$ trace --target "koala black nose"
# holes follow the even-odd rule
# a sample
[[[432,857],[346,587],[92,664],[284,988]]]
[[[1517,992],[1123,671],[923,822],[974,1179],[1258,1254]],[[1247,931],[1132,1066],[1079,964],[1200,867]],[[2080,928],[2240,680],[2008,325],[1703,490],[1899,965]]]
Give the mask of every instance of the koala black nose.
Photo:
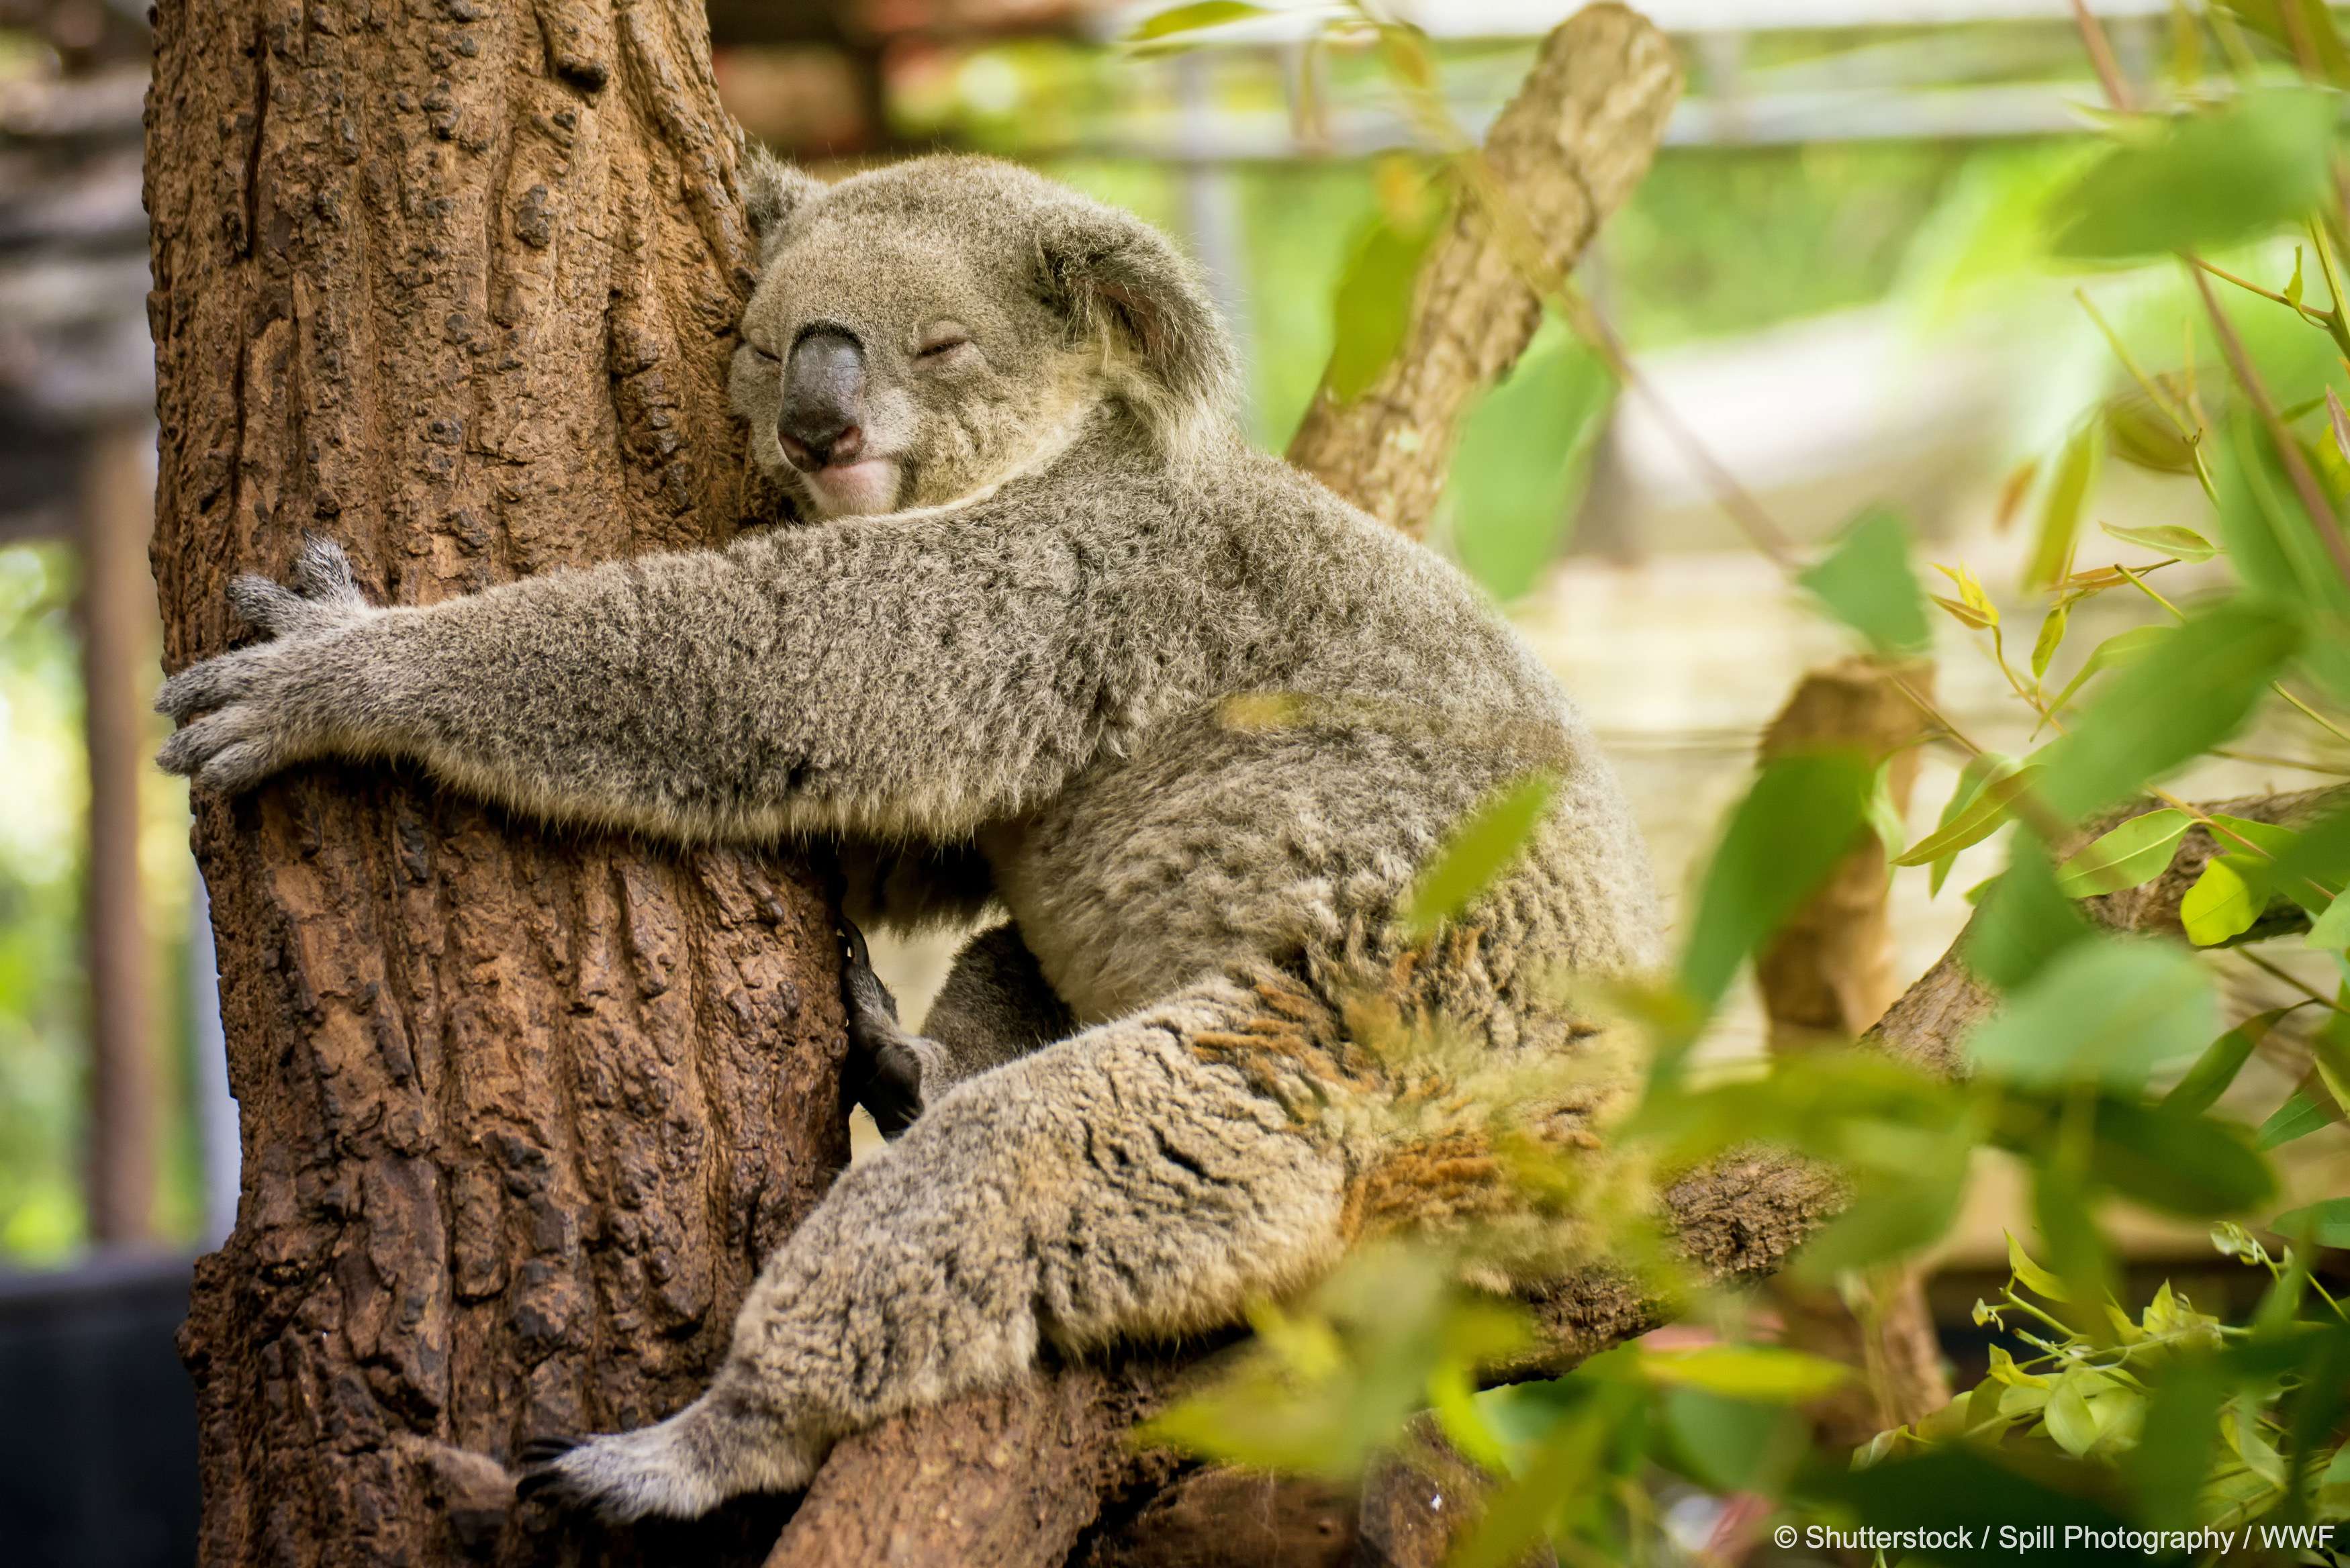
[[[862,450],[862,402],[865,387],[865,363],[860,345],[854,336],[841,328],[818,325],[803,330],[790,350],[784,372],[782,403],[778,418],[778,438],[786,459],[804,472],[855,461]]]

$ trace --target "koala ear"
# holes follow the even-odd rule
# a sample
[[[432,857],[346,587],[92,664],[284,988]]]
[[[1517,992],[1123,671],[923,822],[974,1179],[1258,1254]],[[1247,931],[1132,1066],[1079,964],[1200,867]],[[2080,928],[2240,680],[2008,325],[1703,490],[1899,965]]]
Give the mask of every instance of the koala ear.
[[[1058,215],[1039,238],[1039,259],[1046,297],[1067,314],[1078,336],[1107,338],[1121,373],[1123,398],[1171,452],[1180,451],[1232,410],[1237,384],[1235,355],[1197,269],[1166,237],[1140,220],[1110,208],[1089,208]]]
[[[760,145],[750,145],[739,168],[744,210],[758,244],[758,263],[764,267],[778,248],[783,232],[791,216],[825,188],[821,182],[780,160]]]

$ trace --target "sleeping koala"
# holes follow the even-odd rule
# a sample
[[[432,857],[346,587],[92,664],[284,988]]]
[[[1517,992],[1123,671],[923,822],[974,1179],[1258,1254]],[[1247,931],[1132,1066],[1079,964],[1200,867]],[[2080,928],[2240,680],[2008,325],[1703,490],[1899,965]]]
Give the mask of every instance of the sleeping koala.
[[[176,674],[159,704],[182,723],[161,763],[224,792],[323,756],[407,758],[454,786],[546,817],[697,841],[808,835],[899,846],[911,904],[1009,912],[966,952],[924,1036],[889,1034],[904,1136],[840,1181],[762,1272],[710,1390],[659,1425],[540,1452],[532,1481],[618,1518],[699,1514],[738,1492],[800,1488],[840,1436],[897,1412],[1018,1376],[1047,1344],[1066,1353],[1233,1322],[1246,1302],[1310,1283],[1360,1237],[1399,1228],[1501,1223],[1526,1210],[1500,1145],[1583,1143],[1613,1094],[1607,1074],[1527,1075],[1523,1064],[1596,1054],[1556,980],[1650,963],[1659,926],[1648,867],[1617,784],[1567,699],[1487,602],[1451,566],[1242,440],[1232,421],[1233,356],[1191,269],[1149,226],[1012,165],[934,157],[825,185],[767,161],[750,169],[764,275],[744,317],[732,387],[757,461],[781,477],[814,521],[702,551],[558,572],[427,607],[374,607],[331,545],[306,547],[286,587],[244,578],[234,603],[267,639]],[[1453,922],[1420,936],[1399,913],[1449,829],[1534,770],[1557,783],[1530,847]],[[1541,1094],[1471,1093],[1482,1063]]]

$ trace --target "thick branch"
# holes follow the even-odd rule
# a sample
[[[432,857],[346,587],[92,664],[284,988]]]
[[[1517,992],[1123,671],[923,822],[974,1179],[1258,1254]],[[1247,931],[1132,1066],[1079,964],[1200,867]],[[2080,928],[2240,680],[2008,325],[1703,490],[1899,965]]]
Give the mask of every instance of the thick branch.
[[[1290,444],[1289,459],[1364,508],[1415,537],[1423,532],[1441,495],[1461,421],[1478,397],[1514,364],[1541,321],[1541,300],[1523,275],[1525,263],[1471,201],[1464,201],[1450,229],[1434,245],[1418,280],[1409,324],[1398,358],[1359,398],[1343,405],[1324,387]],[[1493,181],[1542,252],[1541,265],[1562,276],[1571,272],[1607,216],[1622,204],[1647,171],[1680,86],[1679,61],[1668,41],[1645,19],[1620,5],[1601,3],[1581,12],[1551,33],[1526,83],[1492,127],[1483,154]]]

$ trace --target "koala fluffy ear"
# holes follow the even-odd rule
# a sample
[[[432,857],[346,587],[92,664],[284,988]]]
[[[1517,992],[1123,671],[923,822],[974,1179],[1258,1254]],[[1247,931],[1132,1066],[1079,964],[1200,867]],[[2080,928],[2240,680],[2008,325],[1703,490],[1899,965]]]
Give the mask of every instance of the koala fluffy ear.
[[[739,166],[744,209],[758,244],[758,263],[764,267],[778,248],[783,232],[791,216],[825,188],[821,182],[780,160],[762,146],[752,144]]]
[[[1236,357],[1197,269],[1168,239],[1145,223],[1111,208],[1089,208],[1060,216],[1039,238],[1039,256],[1045,296],[1067,313],[1078,336],[1106,337],[1123,374],[1122,396],[1172,454],[1179,452],[1232,410],[1237,386]]]

